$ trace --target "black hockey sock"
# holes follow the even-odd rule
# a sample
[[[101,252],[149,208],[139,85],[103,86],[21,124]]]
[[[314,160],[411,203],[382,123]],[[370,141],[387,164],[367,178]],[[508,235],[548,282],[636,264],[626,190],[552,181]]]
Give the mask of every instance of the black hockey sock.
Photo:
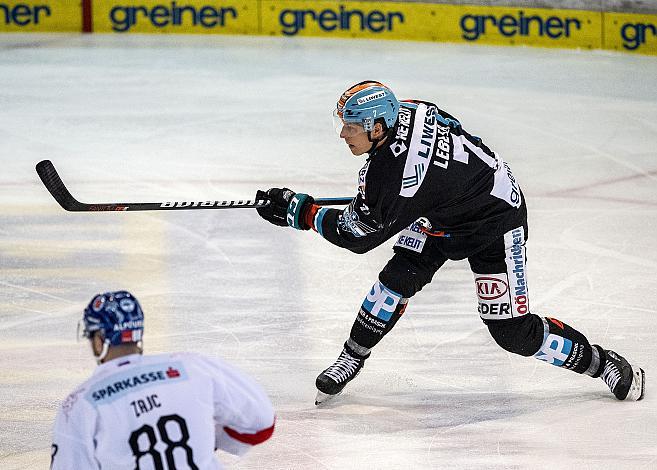
[[[368,312],[364,306],[361,307],[351,329],[350,336],[350,340],[357,345],[360,349],[349,343],[350,347],[361,355],[366,355],[372,347],[374,347],[395,325],[403,313],[407,305],[408,299],[401,299],[395,309],[393,313],[387,321]]]
[[[583,334],[566,324],[554,318],[547,317],[543,319],[544,327],[544,340],[538,351],[534,354],[536,358],[573,371],[580,374],[584,374],[596,377],[600,375],[601,368],[604,364],[604,352],[599,348],[593,348]]]
[[[531,356],[554,365],[568,369],[580,374],[584,374],[596,377],[600,375],[605,362],[605,352],[598,346],[592,346],[583,334],[566,324],[554,318],[543,318],[533,314],[528,314],[518,318],[502,320],[491,320],[485,321],[491,334],[497,343],[507,351],[525,356]]]

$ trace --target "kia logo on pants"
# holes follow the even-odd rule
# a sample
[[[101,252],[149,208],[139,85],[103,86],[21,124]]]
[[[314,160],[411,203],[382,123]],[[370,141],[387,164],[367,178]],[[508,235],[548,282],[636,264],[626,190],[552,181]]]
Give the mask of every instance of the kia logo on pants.
[[[477,288],[477,294],[480,299],[485,300],[492,300],[500,298],[508,292],[508,284],[501,279],[490,277],[477,277],[475,281]]]

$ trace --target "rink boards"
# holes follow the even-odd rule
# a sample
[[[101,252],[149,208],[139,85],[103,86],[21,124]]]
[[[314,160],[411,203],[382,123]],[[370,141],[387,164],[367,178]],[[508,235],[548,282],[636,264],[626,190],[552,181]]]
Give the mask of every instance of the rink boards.
[[[543,47],[602,49],[657,55],[657,15],[570,10],[434,4],[430,3],[281,0],[229,0],[223,1],[201,0],[81,0],[19,0],[15,1],[0,1],[0,32],[90,32],[123,34],[134,33],[238,34],[284,36],[290,37],[301,36],[429,41],[498,45],[523,45]]]

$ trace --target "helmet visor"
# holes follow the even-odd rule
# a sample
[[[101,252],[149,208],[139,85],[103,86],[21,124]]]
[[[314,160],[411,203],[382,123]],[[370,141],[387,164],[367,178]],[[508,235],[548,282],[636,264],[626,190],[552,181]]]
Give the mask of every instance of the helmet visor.
[[[366,132],[362,124],[353,122],[354,123],[349,122],[345,123],[339,113],[337,109],[333,111],[333,118],[334,128],[338,136],[342,138],[347,137],[352,137],[358,134]]]
[[[86,329],[83,318],[82,319],[78,321],[77,327],[76,338],[78,342],[84,338],[91,339],[92,334]]]

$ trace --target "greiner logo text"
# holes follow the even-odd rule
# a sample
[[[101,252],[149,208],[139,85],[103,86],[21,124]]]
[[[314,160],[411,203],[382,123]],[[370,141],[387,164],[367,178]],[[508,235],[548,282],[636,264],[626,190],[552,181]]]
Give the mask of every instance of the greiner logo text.
[[[635,50],[645,43],[650,32],[653,38],[657,38],[657,26],[652,24],[640,24],[642,23],[635,24],[627,23],[622,26],[621,31],[621,36],[623,40],[623,47],[628,50]]]
[[[228,18],[236,19],[238,15],[237,10],[232,7],[219,7],[208,5],[197,7],[186,5],[179,5],[174,0],[169,4],[165,5],[161,4],[150,7],[142,6],[117,6],[111,9],[109,14],[113,30],[117,32],[127,32],[141,20],[146,21],[156,28],[162,28],[168,26],[180,26],[186,23],[196,26],[200,25],[205,28],[224,27]]]
[[[31,5],[19,3],[15,5],[11,6],[4,3],[0,3],[0,19],[3,19],[5,25],[14,24],[21,26],[25,26],[31,24],[37,25],[44,16],[51,16],[51,10],[49,6],[45,5]]]
[[[303,10],[286,9],[281,11],[279,18],[279,22],[282,27],[282,34],[290,36],[295,35],[306,28],[309,23],[315,22],[322,31],[346,30],[351,31],[357,30],[378,33],[392,31],[396,20],[397,24],[404,23],[404,15],[400,12],[383,12],[379,10],[364,11],[357,9],[347,9],[341,4],[337,11],[329,8],[320,11],[316,11],[311,9]]]
[[[576,18],[562,18],[555,16],[544,17],[536,15],[526,17],[524,11],[519,11],[517,15],[504,15],[499,17],[492,15],[464,15],[460,21],[460,26],[463,33],[462,37],[469,41],[476,41],[487,32],[487,26],[491,29],[497,29],[500,34],[505,37],[522,36],[547,36],[552,39],[563,37],[570,37],[573,29],[581,30],[581,21]]]

